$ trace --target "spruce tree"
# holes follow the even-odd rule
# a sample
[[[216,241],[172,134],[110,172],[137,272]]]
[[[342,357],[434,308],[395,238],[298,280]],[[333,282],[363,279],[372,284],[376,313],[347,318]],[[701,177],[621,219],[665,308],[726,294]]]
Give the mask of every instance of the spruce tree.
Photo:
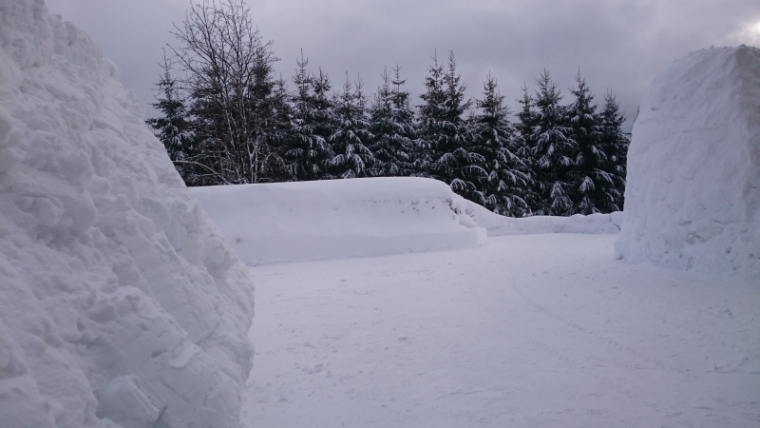
[[[189,119],[182,96],[177,86],[177,80],[171,77],[171,62],[164,57],[163,73],[157,85],[160,95],[152,106],[163,114],[163,117],[148,119],[146,122],[152,129],[157,138],[162,142],[171,160],[187,185],[191,185],[193,181],[193,166],[189,159],[192,152],[192,140],[193,136]]]
[[[439,146],[444,145],[444,112],[446,96],[444,89],[444,66],[438,63],[437,54],[433,58],[433,63],[428,70],[429,75],[425,79],[426,92],[419,97],[425,102],[418,106],[417,134],[421,138],[415,152],[415,175],[441,179],[434,171],[433,164],[438,158]]]
[[[335,130],[337,122],[334,113],[334,104],[330,96],[331,84],[328,76],[320,67],[317,75],[314,75],[311,80],[313,114],[311,118],[312,124],[312,134],[316,141],[316,146],[320,148],[320,153],[324,154],[324,158],[319,160],[321,171],[321,175],[317,173],[316,179],[329,179],[338,178],[332,173],[333,161],[335,153],[329,139]]]
[[[550,78],[548,71],[544,71],[541,76],[537,79],[538,89],[533,99],[535,110],[535,123],[530,140],[532,144],[533,170],[536,179],[535,184],[535,190],[539,196],[539,206],[535,207],[537,214],[567,216],[574,214],[574,206],[571,198],[572,184],[570,173],[577,153],[577,148],[571,137],[566,115],[566,110],[560,103],[562,97],[557,87]]]
[[[624,196],[626,180],[627,153],[630,142],[630,136],[624,133],[621,128],[625,120],[625,116],[619,112],[619,106],[613,94],[608,91],[606,95],[603,109],[599,116],[602,146],[607,156],[603,169],[609,174],[614,186],[597,203],[602,212],[622,211],[624,206]]]
[[[163,113],[164,117],[147,119],[146,123],[153,129],[155,135],[164,145],[168,155],[172,161],[183,158],[186,143],[190,136],[188,118],[184,103],[177,87],[177,80],[171,77],[170,62],[164,57],[164,73],[156,85],[161,95],[152,106],[159,111]]]
[[[472,172],[471,166],[476,166],[484,160],[479,155],[470,151],[471,134],[468,121],[463,119],[464,114],[472,104],[471,100],[465,100],[466,84],[460,83],[461,77],[456,70],[457,63],[452,50],[449,54],[448,70],[443,79],[445,86],[445,96],[443,116],[443,138],[435,156],[434,169],[438,172],[445,182],[449,183],[452,189],[459,194],[471,194],[477,190],[477,178]]]
[[[575,206],[574,212],[585,215],[600,212],[600,208],[597,203],[608,191],[613,185],[611,178],[603,169],[603,165],[607,160],[607,156],[603,150],[599,122],[593,102],[594,97],[584,79],[578,73],[576,77],[576,88],[570,90],[575,97],[575,102],[568,107],[567,113],[570,124],[571,136],[577,147],[577,154],[574,161],[574,167],[571,175],[573,191],[572,198]]]
[[[270,175],[271,181],[280,182],[289,181],[291,178],[287,154],[289,148],[290,140],[293,134],[293,128],[292,124],[293,112],[290,102],[291,96],[288,92],[287,85],[284,79],[281,77],[275,81],[272,97],[273,101],[272,116],[272,123],[268,128],[268,140],[270,147],[275,149],[274,153],[277,157],[270,161]]]
[[[366,177],[375,160],[373,154],[367,146],[373,138],[366,115],[366,99],[362,91],[362,85],[361,80],[354,84],[347,77],[341,93],[336,95],[334,101],[334,115],[336,123],[333,133],[328,138],[335,156],[332,161],[332,173],[334,177],[349,178]]]
[[[427,169],[427,175],[449,184],[454,191],[463,194],[474,191],[475,184],[465,172],[471,163],[477,162],[468,149],[468,129],[462,115],[469,108],[471,101],[464,101],[466,86],[460,83],[461,77],[456,71],[456,62],[453,52],[450,52],[448,66],[439,65],[435,56],[433,65],[429,70],[430,74],[426,79],[425,85],[427,90],[421,97],[426,103],[419,106],[420,126],[419,131],[429,154],[425,157]]]
[[[370,147],[375,157],[375,164],[371,170],[371,176],[406,176],[412,174],[413,170],[412,154],[414,149],[414,114],[409,107],[409,93],[401,90],[401,86],[406,82],[400,78],[400,69],[397,65],[394,69],[395,78],[391,78],[386,69],[381,76],[382,82],[375,95],[374,101],[370,109],[370,129],[374,136],[373,142]]]
[[[526,172],[531,176],[529,182],[532,184],[525,189],[525,194],[523,198],[529,207],[529,211],[524,215],[530,215],[539,210],[542,205],[539,193],[536,191],[537,185],[537,181],[534,172],[536,168],[536,163],[533,154],[533,149],[536,144],[533,140],[536,123],[536,113],[534,105],[534,101],[528,89],[527,84],[522,87],[523,93],[523,97],[517,101],[521,106],[520,110],[516,115],[517,119],[513,141],[513,151],[525,166],[529,167]]]
[[[253,170],[250,182],[271,182],[277,180],[284,164],[285,132],[289,125],[287,101],[287,95],[283,80],[275,80],[274,76],[272,52],[268,49],[260,49],[255,52],[252,65],[253,77],[249,93],[248,108],[250,112],[247,126],[252,129],[253,141],[247,153],[250,158]]]
[[[471,151],[479,155],[481,163],[471,166],[470,170],[477,179],[477,197],[470,199],[501,215],[521,217],[531,212],[526,200],[527,190],[532,181],[530,177],[529,168],[513,151],[516,139],[514,130],[509,121],[509,109],[503,105],[504,97],[497,92],[497,81],[489,74],[483,86],[483,98],[475,101],[480,112],[473,118],[474,130],[474,139]]]
[[[316,83],[313,75],[307,70],[308,60],[302,57],[297,62],[297,70],[293,80],[295,87],[295,92],[291,99],[292,114],[291,127],[288,138],[288,148],[286,152],[286,160],[287,168],[291,181],[301,181],[321,179],[325,176],[334,156],[330,146],[327,141],[331,127],[331,104],[325,101],[326,93],[329,89],[329,82],[320,70],[320,80]],[[315,92],[315,86],[319,88],[319,97]]]

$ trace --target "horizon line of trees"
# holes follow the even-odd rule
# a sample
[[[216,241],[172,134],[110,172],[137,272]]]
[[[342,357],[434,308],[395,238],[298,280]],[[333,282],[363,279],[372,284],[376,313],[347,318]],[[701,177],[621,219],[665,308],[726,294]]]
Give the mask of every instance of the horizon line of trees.
[[[512,117],[494,77],[487,75],[480,98],[467,99],[453,51],[445,64],[432,57],[420,104],[413,107],[398,66],[381,74],[382,82],[370,102],[361,81],[348,79],[337,92],[325,72],[308,70],[308,59],[300,57],[290,90],[283,78],[275,79],[273,65],[277,60],[270,44],[262,41],[242,0],[206,0],[192,6],[184,23],[173,32],[180,45],[165,62],[155,108],[164,115],[147,121],[188,186],[315,180],[364,177],[411,176],[427,177],[446,182],[456,193],[497,213],[508,216],[589,214],[622,210],[629,136],[620,129],[625,119],[613,94],[608,91],[600,109],[585,80],[578,73],[571,103],[562,105],[563,96],[546,69],[537,79],[534,93],[524,86],[519,111]],[[181,80],[172,75],[174,65],[181,69]]]

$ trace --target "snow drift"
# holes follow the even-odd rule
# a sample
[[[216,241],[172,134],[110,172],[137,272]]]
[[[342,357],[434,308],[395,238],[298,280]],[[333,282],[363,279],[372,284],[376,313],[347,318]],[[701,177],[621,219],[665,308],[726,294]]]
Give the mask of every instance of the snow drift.
[[[357,256],[372,256],[432,250],[472,247],[482,245],[486,238],[486,231],[476,225],[467,213],[463,200],[455,195],[446,184],[432,179],[390,177],[358,179],[195,188],[191,190],[245,263],[256,264],[276,261]]]
[[[676,62],[654,79],[642,102],[630,145],[624,223],[615,249],[616,257],[634,261],[649,260],[672,266],[733,271],[760,272],[760,49],[743,46],[736,48],[709,49],[694,53]]]
[[[566,233],[591,234],[615,234],[619,232],[624,217],[623,212],[615,212],[608,214],[597,213],[585,216],[578,214],[569,217],[551,216],[537,216],[521,218],[507,217],[495,214],[484,207],[469,201],[463,200],[466,205],[466,211],[478,225],[485,228],[490,236],[522,235],[533,234]]]
[[[252,349],[246,337],[252,315],[252,286],[247,272],[186,189],[161,146],[142,123],[140,103],[115,80],[117,69],[104,59],[88,38],[68,23],[48,15],[43,0],[0,0],[0,425],[4,427],[237,427],[241,390],[251,368]]]
[[[481,246],[486,242],[487,236],[548,233],[618,233],[622,214],[561,217],[510,218],[498,215],[457,195],[444,183],[430,179],[406,177],[394,177],[288,183],[193,188],[192,191],[242,259],[252,265],[279,261],[384,255]]]

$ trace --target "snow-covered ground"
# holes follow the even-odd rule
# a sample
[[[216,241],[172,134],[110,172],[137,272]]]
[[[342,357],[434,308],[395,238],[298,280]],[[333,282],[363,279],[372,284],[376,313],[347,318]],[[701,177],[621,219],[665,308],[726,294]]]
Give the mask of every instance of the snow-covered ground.
[[[575,427],[757,427],[760,422],[760,277],[725,273],[711,275],[614,260],[613,249],[623,214],[512,219],[495,215],[454,195],[445,185],[428,179],[396,178],[203,188],[191,190],[250,269],[257,285],[257,313],[249,336],[257,351],[241,414],[246,427]],[[460,239],[484,228],[489,237]]]
[[[457,427],[674,427],[757,428],[760,424],[760,280],[731,275],[707,275],[615,261],[611,254],[616,235],[545,234],[491,237],[483,247],[390,256],[263,265],[250,268],[257,286],[257,313],[249,336],[256,347],[255,361],[242,411],[245,427]]]

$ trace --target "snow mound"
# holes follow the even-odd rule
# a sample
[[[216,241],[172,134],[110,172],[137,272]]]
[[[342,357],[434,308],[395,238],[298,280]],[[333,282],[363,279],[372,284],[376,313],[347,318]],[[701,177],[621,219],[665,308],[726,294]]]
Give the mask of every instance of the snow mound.
[[[48,13],[43,0],[0,0],[0,425],[4,427],[238,427],[241,390],[251,368],[252,349],[246,337],[252,315],[252,288],[248,273],[183,184],[161,146],[141,121],[142,107],[115,79],[117,71],[84,34]]]
[[[445,183],[430,179],[407,177],[394,177],[288,183],[204,187],[190,189],[243,260],[252,265],[281,261],[371,256],[483,246],[488,236],[555,233],[618,233],[623,213],[597,214],[588,216],[511,218],[498,215],[453,193]]]
[[[589,234],[615,234],[620,231],[623,218],[623,212],[614,212],[610,214],[597,213],[585,216],[578,214],[569,217],[551,216],[537,216],[521,218],[504,217],[496,214],[481,206],[469,201],[464,201],[467,206],[466,211],[478,225],[485,228],[489,236],[521,235],[534,234],[566,233]]]
[[[653,81],[642,102],[630,145],[624,223],[615,249],[616,257],[633,261],[651,260],[664,265],[720,271],[760,272],[760,48],[741,46],[737,48],[715,48],[696,52],[674,63]]]
[[[484,244],[487,236],[486,231],[477,225],[466,212],[467,206],[462,198],[454,194],[446,184],[432,179],[400,177],[305,182],[192,188],[192,191],[241,258],[251,265],[277,261],[387,255],[399,253],[474,247]]]

